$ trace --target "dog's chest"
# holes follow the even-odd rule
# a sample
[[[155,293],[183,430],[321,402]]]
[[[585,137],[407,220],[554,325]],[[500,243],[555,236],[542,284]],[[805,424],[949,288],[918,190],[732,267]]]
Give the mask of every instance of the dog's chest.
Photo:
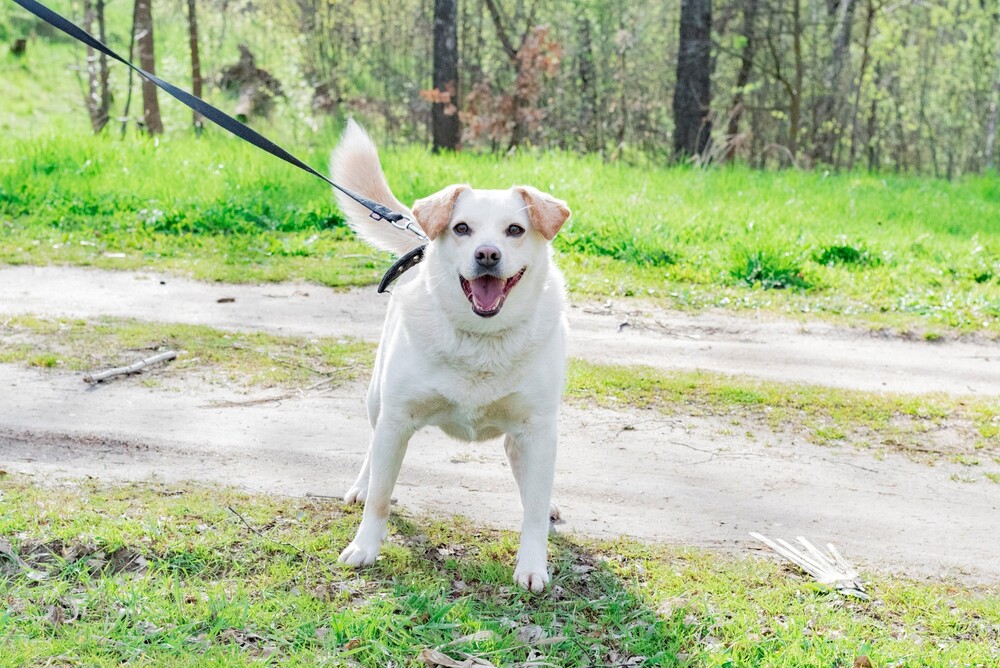
[[[449,400],[440,394],[414,402],[408,406],[411,419],[421,425],[436,425],[451,437],[466,441],[480,441],[495,438],[511,430],[512,426],[523,421],[527,414],[527,403],[515,393],[482,405],[477,405]]]

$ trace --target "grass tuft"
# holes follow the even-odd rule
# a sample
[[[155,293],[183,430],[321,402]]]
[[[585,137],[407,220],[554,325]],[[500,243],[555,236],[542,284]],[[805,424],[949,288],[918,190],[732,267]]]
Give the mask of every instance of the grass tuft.
[[[846,266],[865,267],[877,265],[881,263],[880,259],[872,254],[867,248],[844,244],[835,244],[822,247],[814,253],[813,258],[818,264],[827,266],[842,265]]]
[[[812,283],[804,277],[803,268],[791,253],[786,251],[764,250],[739,252],[730,271],[731,276],[751,287],[759,286],[766,290],[784,289],[791,288],[804,290],[812,287]]]

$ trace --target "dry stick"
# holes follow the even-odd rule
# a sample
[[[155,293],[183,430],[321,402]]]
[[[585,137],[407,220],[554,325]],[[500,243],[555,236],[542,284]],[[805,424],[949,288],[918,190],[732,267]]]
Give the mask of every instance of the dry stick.
[[[116,376],[135,373],[151,365],[175,359],[178,354],[176,351],[168,351],[140,361],[129,366],[115,368],[91,375],[84,376],[83,381],[89,384],[95,384]]]

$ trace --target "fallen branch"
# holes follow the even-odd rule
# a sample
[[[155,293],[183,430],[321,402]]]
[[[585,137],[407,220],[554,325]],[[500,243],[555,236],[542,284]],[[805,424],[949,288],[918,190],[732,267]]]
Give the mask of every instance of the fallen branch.
[[[140,361],[129,366],[115,368],[95,374],[89,374],[83,377],[84,382],[91,384],[99,383],[113,377],[136,373],[151,365],[175,359],[178,354],[176,351],[168,351]]]
[[[750,535],[793,563],[810,575],[820,583],[835,588],[838,592],[866,600],[870,599],[864,588],[858,572],[846,562],[833,544],[827,543],[828,554],[824,554],[804,537],[797,537],[797,541],[805,548],[806,552],[801,551],[782,539],[778,539],[777,543],[756,532],[750,532]]]

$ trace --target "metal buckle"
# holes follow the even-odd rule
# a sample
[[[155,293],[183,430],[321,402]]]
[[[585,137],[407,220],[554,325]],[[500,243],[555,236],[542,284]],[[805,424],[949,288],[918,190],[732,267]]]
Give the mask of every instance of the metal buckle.
[[[411,232],[412,233],[422,240],[429,241],[429,239],[423,231],[419,227],[414,220],[404,215],[400,220],[396,220],[386,219],[389,223],[398,229]],[[401,222],[405,220],[405,224]]]

